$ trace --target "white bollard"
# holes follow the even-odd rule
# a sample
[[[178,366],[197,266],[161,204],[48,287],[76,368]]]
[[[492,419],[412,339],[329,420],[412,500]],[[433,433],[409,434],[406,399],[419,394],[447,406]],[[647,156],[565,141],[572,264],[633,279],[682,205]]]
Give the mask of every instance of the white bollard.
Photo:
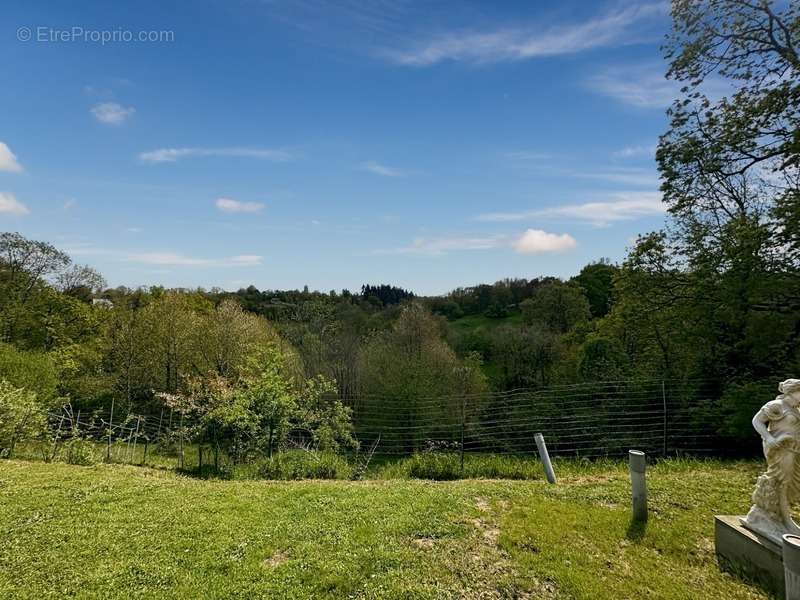
[[[636,450],[629,450],[629,465],[632,491],[633,519],[636,521],[646,521],[648,517],[647,500],[646,471],[646,456],[644,452]]]
[[[785,600],[800,600],[800,536],[790,534],[786,534],[782,536],[783,543],[782,549],[785,584]]]
[[[535,440],[541,460],[543,464],[546,477],[548,482],[552,484],[556,484],[556,480],[553,468],[542,433],[535,433]]]

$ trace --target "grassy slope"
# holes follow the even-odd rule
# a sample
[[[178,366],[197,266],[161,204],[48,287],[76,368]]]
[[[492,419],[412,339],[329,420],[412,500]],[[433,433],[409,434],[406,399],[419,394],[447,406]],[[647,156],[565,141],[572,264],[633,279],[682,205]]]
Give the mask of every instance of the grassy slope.
[[[162,471],[120,466],[79,467],[0,460],[0,598],[37,598],[73,596],[92,598],[162,597],[166,598],[343,597],[439,598],[444,597],[667,598],[763,598],[758,591],[718,572],[713,557],[713,514],[744,512],[757,470],[756,464],[663,463],[650,470],[652,517],[644,531],[629,527],[627,473],[621,464],[578,470],[560,462],[561,478],[557,487],[538,481],[470,481],[439,483],[403,480],[356,482],[230,482],[191,480]]]

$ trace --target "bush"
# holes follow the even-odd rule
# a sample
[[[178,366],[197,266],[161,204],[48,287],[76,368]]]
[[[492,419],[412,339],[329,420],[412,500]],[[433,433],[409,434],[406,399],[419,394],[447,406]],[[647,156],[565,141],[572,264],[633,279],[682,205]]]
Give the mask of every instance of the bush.
[[[23,388],[17,388],[5,380],[0,380],[0,456],[10,457],[13,453],[15,445],[40,437],[46,430],[47,425],[45,408],[39,404],[36,394]]]
[[[64,459],[68,464],[75,465],[89,466],[97,463],[97,448],[92,442],[78,435],[75,436],[65,441],[63,445],[64,453]]]
[[[291,450],[278,453],[270,460],[263,463],[259,470],[259,474],[262,478],[281,480],[318,479],[349,479],[352,474],[352,468],[345,459],[331,452],[310,452],[299,450]]]

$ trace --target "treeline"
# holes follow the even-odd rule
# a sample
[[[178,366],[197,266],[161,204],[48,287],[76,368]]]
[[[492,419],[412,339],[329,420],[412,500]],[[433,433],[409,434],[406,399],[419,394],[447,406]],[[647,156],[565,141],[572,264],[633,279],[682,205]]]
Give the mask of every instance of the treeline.
[[[120,405],[131,411],[154,410],[168,398],[203,415],[216,408],[256,428],[259,447],[271,450],[294,427],[340,432],[335,443],[347,444],[342,432],[359,422],[360,398],[374,398],[371,419],[422,432],[399,442],[410,448],[436,433],[424,424],[453,425],[458,407],[449,399],[483,392],[563,383],[622,380],[703,380],[718,400],[690,418],[716,423],[720,434],[736,442],[753,439],[749,425],[753,412],[775,394],[775,382],[800,373],[800,55],[800,21],[796,11],[728,0],[713,4],[673,2],[673,32],[666,46],[670,76],[684,88],[668,113],[671,125],[659,142],[657,157],[668,220],[663,230],[640,235],[619,265],[599,260],[566,281],[555,278],[514,279],[457,290],[438,298],[416,298],[411,292],[388,285],[364,285],[360,292],[260,291],[253,286],[231,294],[220,290],[106,289],[102,277],[90,268],[72,265],[68,256],[50,245],[7,232],[0,238],[0,377],[16,388],[28,390],[45,403],[66,400],[87,408]],[[728,82],[733,93],[721,99],[705,97],[702,82],[711,74]],[[316,425],[302,424],[312,414]],[[437,404],[423,399],[449,398]]]

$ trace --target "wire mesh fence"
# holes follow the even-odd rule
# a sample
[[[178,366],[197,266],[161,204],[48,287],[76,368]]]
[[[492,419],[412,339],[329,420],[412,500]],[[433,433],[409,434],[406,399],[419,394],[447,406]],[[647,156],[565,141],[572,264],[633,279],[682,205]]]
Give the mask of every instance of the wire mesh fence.
[[[653,380],[590,383],[472,395],[394,397],[362,395],[342,399],[352,410],[353,432],[361,447],[377,455],[402,457],[420,451],[536,455],[535,433],[543,432],[551,455],[592,458],[622,456],[633,447],[659,457],[680,454],[725,454],[725,442],[714,428],[719,392],[714,382]],[[167,408],[151,415],[104,412],[75,412],[68,408],[49,417],[55,444],[76,436],[92,440],[107,461],[182,467],[203,464],[203,447],[191,444],[195,424]],[[307,438],[300,443],[290,435],[285,441],[285,447],[314,448]]]
[[[382,397],[362,396],[351,399],[356,435],[363,445],[377,443],[378,453],[390,455],[402,455],[434,446],[477,452],[508,454],[536,453],[534,433],[543,432],[552,455],[592,457],[624,455],[632,446],[657,455],[681,453],[711,453],[721,449],[721,441],[708,417],[716,407],[718,391],[710,382],[652,380],[607,382],[557,386],[537,389],[521,389],[500,393],[441,397],[394,399]]]

